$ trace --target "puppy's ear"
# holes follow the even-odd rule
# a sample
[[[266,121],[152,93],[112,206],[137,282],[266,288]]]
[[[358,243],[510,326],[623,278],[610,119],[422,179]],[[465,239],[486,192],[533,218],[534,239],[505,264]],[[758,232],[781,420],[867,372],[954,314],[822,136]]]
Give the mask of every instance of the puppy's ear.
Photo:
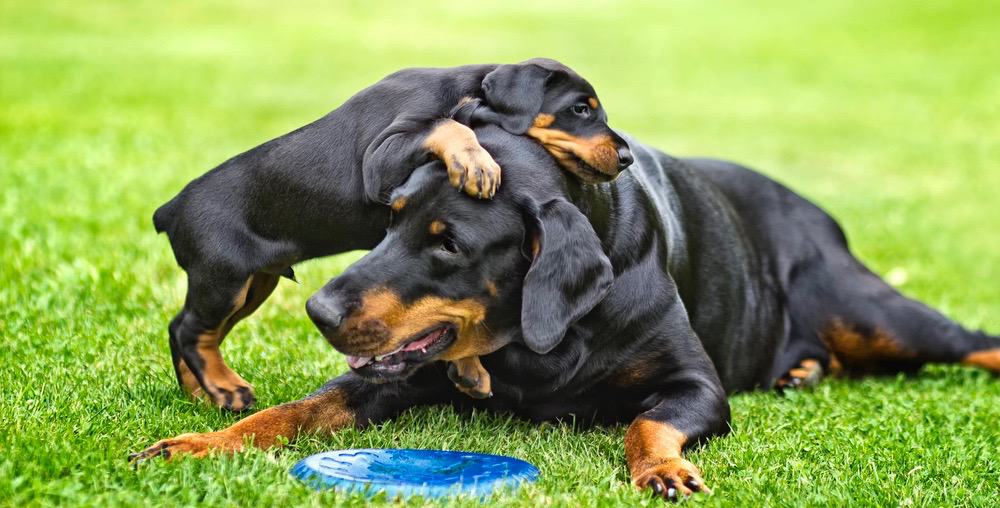
[[[543,354],[554,348],[562,339],[571,325],[592,310],[605,296],[614,279],[610,261],[603,251],[596,233],[586,218],[575,206],[560,199],[547,202],[529,216],[528,249],[533,256],[533,262],[524,280],[522,297],[521,324],[525,344],[533,351]]]
[[[481,84],[486,100],[491,110],[497,115],[500,125],[506,130],[514,134],[522,134],[526,132],[540,112],[543,104],[546,86],[551,80],[556,79],[563,73],[558,70],[549,69],[535,63],[501,65],[486,75]]]

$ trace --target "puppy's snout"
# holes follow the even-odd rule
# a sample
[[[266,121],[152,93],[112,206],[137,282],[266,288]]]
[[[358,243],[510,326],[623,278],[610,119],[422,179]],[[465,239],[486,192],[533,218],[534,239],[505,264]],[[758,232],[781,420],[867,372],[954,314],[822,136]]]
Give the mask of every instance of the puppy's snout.
[[[617,149],[618,162],[618,166],[619,170],[623,170],[629,167],[634,161],[632,153],[628,145],[626,144],[621,144]]]
[[[306,308],[307,314],[317,327],[326,337],[336,332],[348,312],[347,306],[342,298],[336,294],[330,295],[321,293],[315,295],[308,300],[306,304]]]

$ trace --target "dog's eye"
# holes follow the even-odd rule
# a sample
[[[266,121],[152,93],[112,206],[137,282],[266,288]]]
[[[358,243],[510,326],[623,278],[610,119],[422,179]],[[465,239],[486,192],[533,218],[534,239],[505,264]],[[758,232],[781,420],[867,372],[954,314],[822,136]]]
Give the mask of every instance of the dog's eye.
[[[583,103],[572,106],[572,112],[578,116],[585,117],[589,117],[591,110],[589,106]]]
[[[456,254],[460,252],[458,246],[452,238],[446,236],[442,239],[440,248],[445,251],[451,254]]]

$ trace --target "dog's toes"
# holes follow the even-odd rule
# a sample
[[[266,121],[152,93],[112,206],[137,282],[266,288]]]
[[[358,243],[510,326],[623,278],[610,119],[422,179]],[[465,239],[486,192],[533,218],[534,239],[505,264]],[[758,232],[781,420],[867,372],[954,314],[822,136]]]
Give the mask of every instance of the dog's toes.
[[[667,488],[664,484],[663,480],[658,477],[652,477],[647,481],[646,486],[651,491],[653,495],[658,497],[662,497],[666,495]]]
[[[234,412],[241,412],[251,409],[256,400],[252,386],[234,372],[229,371],[228,375],[206,380],[205,391],[215,405],[224,409]]]
[[[242,412],[251,409],[255,401],[255,398],[251,387],[247,386],[240,386],[235,391],[229,390],[222,391],[223,399],[223,403],[219,405],[224,409],[234,412]],[[218,404],[218,398],[215,402]]]
[[[458,389],[470,397],[476,399],[484,399],[492,397],[493,395],[492,391],[485,390],[485,391],[477,387],[462,387],[455,385]]]
[[[819,383],[823,375],[823,369],[819,361],[812,359],[805,359],[800,362],[799,366],[791,369],[784,375],[775,382],[775,390],[782,392],[793,389],[797,389],[815,386]]]
[[[463,377],[456,365],[450,362],[447,374],[449,378],[457,387],[468,388],[476,386],[478,384],[476,379]]]
[[[169,452],[166,451],[166,446],[163,442],[159,442],[141,452],[133,453],[128,455],[128,462],[136,467],[145,462],[153,458],[164,456],[169,459]]]
[[[447,374],[449,378],[454,384],[457,390],[475,399],[483,399],[492,397],[491,380],[489,373],[485,370],[477,357],[473,357],[457,360],[449,364]]]
[[[647,490],[653,495],[668,501],[677,501],[698,492],[710,493],[709,489],[705,486],[696,467],[686,460],[678,458],[668,460],[661,464],[651,467],[639,474],[634,483],[638,488]]]
[[[494,196],[499,185],[500,168],[486,150],[477,145],[472,145],[451,154],[443,160],[446,164],[451,185],[474,197],[481,199],[488,199]]]
[[[484,192],[482,197],[488,199],[493,198],[498,190],[500,184],[501,170],[499,166],[490,158],[485,166],[481,168],[482,174]]]
[[[237,388],[237,399],[239,402],[239,408],[232,408],[233,411],[242,411],[251,408],[255,401],[255,397],[252,388],[249,386],[242,386]]]
[[[138,466],[152,459],[161,458],[168,461],[179,455],[189,455],[195,457],[202,457],[214,451],[227,452],[234,452],[242,450],[242,440],[223,432],[200,433],[185,434],[169,439],[162,440],[143,450],[129,455],[128,459],[134,466]]]
[[[170,460],[172,454],[169,448],[168,440],[157,442],[157,443],[139,452],[130,454],[127,461],[135,467],[156,458],[162,458],[165,460]]]
[[[223,388],[215,386],[208,387],[207,391],[213,403],[219,407],[234,412],[242,412],[251,409],[256,400],[251,386],[247,385],[231,388]]]
[[[693,492],[702,492],[702,486],[698,479],[694,478],[690,478],[684,482],[684,486]]]

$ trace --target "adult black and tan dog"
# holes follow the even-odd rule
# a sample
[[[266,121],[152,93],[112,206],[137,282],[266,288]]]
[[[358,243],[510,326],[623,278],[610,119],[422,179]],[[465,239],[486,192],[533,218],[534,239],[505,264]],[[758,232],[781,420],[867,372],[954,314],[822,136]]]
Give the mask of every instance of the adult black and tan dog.
[[[389,192],[404,181],[412,169],[432,158],[443,161],[451,184],[479,198],[491,198],[500,182],[500,169],[465,124],[497,124],[513,134],[525,134],[543,145],[562,167],[585,182],[609,181],[632,162],[627,144],[607,125],[607,116],[591,85],[568,67],[548,59],[535,59],[512,65],[481,65],[434,69],[406,69],[393,74],[361,92],[321,119],[233,158],[187,185],[180,193],[154,213],[155,228],[168,234],[177,262],[187,272],[188,288],[184,306],[169,325],[170,348],[178,383],[192,394],[206,394],[215,404],[231,410],[244,410],[253,403],[252,387],[225,364],[218,347],[235,324],[253,313],[275,289],[280,276],[294,277],[290,267],[300,261],[356,249],[371,249],[382,239],[390,212],[385,205]]]
[[[631,422],[624,440],[633,483],[670,499],[706,489],[698,469],[680,455],[686,445],[727,432],[730,413],[726,394],[816,380],[821,369],[842,369],[850,373],[913,371],[928,362],[960,362],[1000,372],[1000,341],[980,332],[970,332],[925,305],[901,295],[853,257],[838,223],[820,209],[774,181],[736,164],[711,160],[676,159],[629,139],[636,161],[631,170],[613,183],[586,187],[560,173],[546,152],[535,144],[492,127],[476,130],[480,141],[504,169],[504,186],[491,203],[441,191],[448,182],[437,162],[419,168],[392,197],[406,201],[395,212],[383,242],[309,300],[306,310],[334,348],[349,356],[352,369],[307,398],[265,410],[219,432],[184,435],[159,442],[133,458],[241,449],[248,435],[259,448],[276,445],[278,435],[293,439],[299,431],[328,431],[385,420],[414,405],[444,403],[513,413],[537,421],[574,415],[576,421]],[[442,361],[479,354],[492,377],[494,397],[477,401],[460,395],[449,382]]]

